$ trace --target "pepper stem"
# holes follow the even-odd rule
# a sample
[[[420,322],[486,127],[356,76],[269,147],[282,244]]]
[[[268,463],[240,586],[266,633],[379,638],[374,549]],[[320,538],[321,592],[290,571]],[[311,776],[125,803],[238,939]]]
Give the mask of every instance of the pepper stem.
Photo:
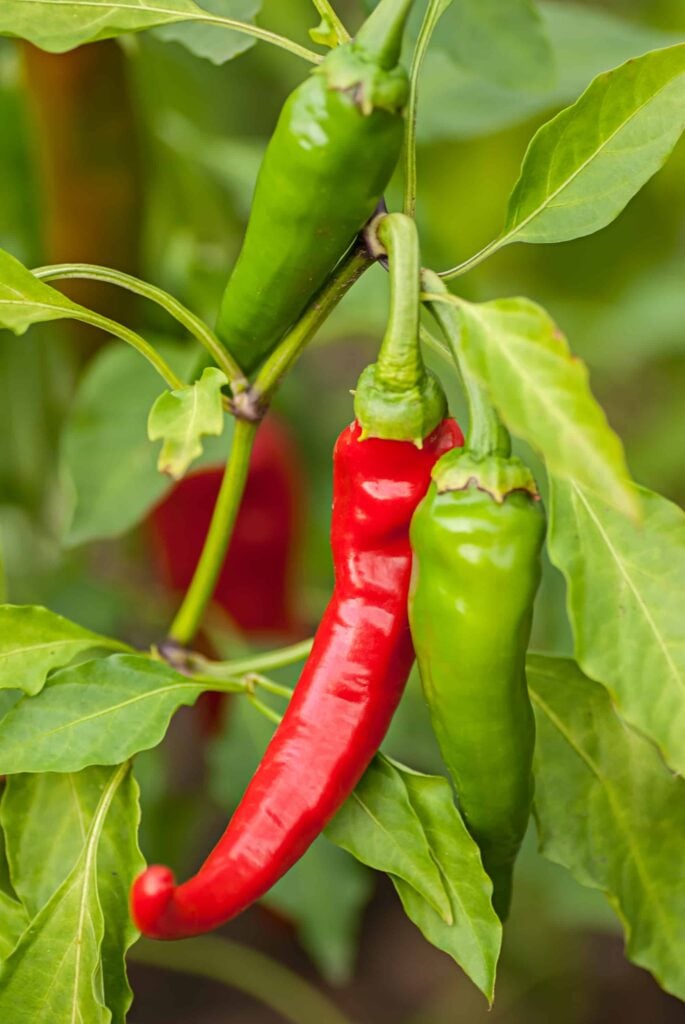
[[[424,367],[419,338],[420,316],[420,255],[418,234],[414,220],[401,213],[380,215],[369,228],[370,244],[378,256],[383,253],[387,256],[390,282],[390,309],[388,322],[377,360],[361,374],[355,394],[355,414],[362,427],[362,438],[375,437],[391,440],[410,441],[420,447],[424,439],[433,431],[445,414],[447,401],[437,378]]]
[[[394,390],[405,390],[420,383],[425,373],[419,346],[417,342],[420,318],[420,255],[418,234],[414,220],[401,213],[393,213],[381,217],[376,228],[376,234],[387,255],[389,268],[390,296],[390,306],[388,322],[376,364],[376,375],[378,382]]]
[[[457,310],[447,301],[428,301],[427,306],[442,330],[456,364],[467,402],[469,425],[466,448],[475,456],[497,455],[507,458],[511,452],[511,443],[509,435],[497,412],[489,400],[486,390],[464,367],[461,349],[461,327]],[[449,294],[449,290],[440,277],[432,271],[424,269],[421,276],[424,290],[430,294]]]
[[[366,56],[384,70],[390,70],[399,63],[405,25],[413,0],[380,0],[380,2],[360,28],[354,40],[355,47],[363,51]]]

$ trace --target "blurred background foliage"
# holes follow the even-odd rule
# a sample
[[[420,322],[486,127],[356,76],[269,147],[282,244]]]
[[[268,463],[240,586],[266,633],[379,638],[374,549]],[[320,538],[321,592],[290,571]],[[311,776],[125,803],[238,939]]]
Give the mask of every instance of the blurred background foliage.
[[[68,260],[99,262],[132,271],[166,288],[212,322],[223,286],[237,252],[261,155],[285,95],[306,73],[303,65],[287,53],[225,33],[221,43],[201,31],[181,45],[182,29],[171,27],[55,56],[0,39],[0,244],[29,266]],[[678,1005],[622,958],[618,927],[600,894],[581,889],[563,871],[538,857],[532,828],[522,860],[493,1013],[445,957],[427,945],[402,914],[389,888],[322,838],[263,903],[226,929],[335,987],[336,998],[359,1022],[420,1024],[474,1021],[579,1024],[682,1019]],[[685,141],[612,226],[599,234],[557,246],[511,246],[456,282],[465,297],[478,300],[523,293],[547,307],[590,368],[593,388],[624,442],[635,479],[682,504],[685,498],[682,439],[685,386]],[[19,338],[0,333],[0,587],[9,601],[43,603],[92,628],[145,644],[162,637],[174,604],[150,572],[145,528],[127,529],[120,538],[65,545],[73,501],[68,452],[93,413],[85,399],[91,375],[105,372],[104,339],[81,327],[48,325]],[[684,37],[684,0],[605,0],[540,4],[558,64],[556,74],[532,86],[494,84],[456,63],[439,32],[425,68],[419,111],[419,219],[425,263],[441,270],[469,256],[496,235],[527,144],[535,128],[576,97],[595,74],[643,51]],[[330,590],[329,522],[332,442],[351,416],[350,392],[363,365],[372,360],[382,331],[388,293],[383,271],[374,267],[347,297],[285,384],[275,403],[297,438],[309,494],[298,572],[300,619],[314,625]],[[191,713],[179,715],[164,746],[137,759],[144,795],[143,844],[147,857],[162,856],[185,873],[203,854],[241,792],[272,728],[236,699],[224,735],[203,747]],[[134,1021],[270,1021],[272,1014],[214,986],[135,969]],[[386,745],[390,752],[418,769],[441,770],[416,681],[412,682]],[[539,650],[570,652],[561,578],[547,565],[535,622],[534,644]],[[69,294],[158,338],[173,335],[164,316],[99,286],[73,285]],[[310,0],[263,0],[260,23],[304,42],[316,20]],[[139,473],[141,513],[159,493],[152,452],[129,471]],[[218,617],[211,622],[212,642],[226,656],[236,651],[236,635]],[[141,377],[140,392],[110,395],[122,419],[149,400]],[[360,22],[363,6],[350,0],[338,6],[351,30]],[[115,440],[96,457],[122,474]],[[387,193],[390,207],[400,201],[399,180]],[[242,17],[252,16],[260,4],[244,0]],[[452,387],[452,406],[458,417],[464,410]],[[295,669],[280,675],[294,683]]]

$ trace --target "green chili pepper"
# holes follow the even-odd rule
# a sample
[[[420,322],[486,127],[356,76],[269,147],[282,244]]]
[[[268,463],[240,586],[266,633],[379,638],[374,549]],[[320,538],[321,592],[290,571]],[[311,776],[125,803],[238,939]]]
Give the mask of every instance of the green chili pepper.
[[[410,601],[410,623],[423,686],[441,752],[452,777],[466,824],[480,847],[484,865],[494,884],[493,904],[502,921],[508,913],[514,862],[528,823],[533,793],[532,762],[535,735],[534,720],[525,678],[525,657],[530,634],[533,603],[540,579],[540,553],[545,531],[545,517],[534,480],[523,462],[510,456],[508,436],[476,384],[466,379],[471,419],[466,449],[447,452],[433,468],[431,488],[414,515],[411,530],[414,564]],[[458,347],[458,319],[450,305],[436,301],[431,307],[452,345]],[[430,292],[447,291],[433,274],[426,276]]]
[[[260,168],[244,243],[222,299],[216,331],[245,371],[251,373],[298,318],[373,213],[398,161],[403,135],[402,111],[408,96],[408,76],[398,64],[405,22],[412,0],[382,0],[352,41],[332,50],[317,69],[287,98]]]

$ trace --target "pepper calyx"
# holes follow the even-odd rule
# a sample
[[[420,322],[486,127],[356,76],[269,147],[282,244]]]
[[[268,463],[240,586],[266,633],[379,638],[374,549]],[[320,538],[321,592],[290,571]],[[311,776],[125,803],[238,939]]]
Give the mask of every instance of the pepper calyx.
[[[384,109],[393,113],[403,109],[409,97],[409,81],[406,71],[399,64],[390,70],[382,68],[352,41],[337,47],[328,54],[323,61],[312,73],[324,76],[329,89],[347,94],[365,117],[377,109]]]
[[[421,448],[426,437],[430,435],[446,415],[447,405],[444,393],[437,377],[429,370],[424,371],[413,386],[392,388],[380,370],[377,362],[365,368],[360,377],[355,392],[354,407],[355,415],[362,429],[360,439],[364,440],[372,437],[390,440],[408,441]]]
[[[432,477],[439,493],[462,490],[474,487],[490,495],[500,505],[510,493],[517,492],[527,492],[534,501],[540,500],[540,494],[533,474],[523,461],[514,456],[506,457],[494,454],[477,456],[470,452],[454,449],[441,458],[432,471]]]

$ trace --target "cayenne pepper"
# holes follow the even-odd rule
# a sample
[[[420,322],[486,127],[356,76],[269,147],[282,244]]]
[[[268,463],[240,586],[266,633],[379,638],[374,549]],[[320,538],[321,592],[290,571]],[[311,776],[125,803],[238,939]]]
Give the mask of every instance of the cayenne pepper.
[[[335,572],[335,589],[315,636],[313,647],[288,708],[223,836],[195,876],[178,887],[168,867],[152,865],[135,881],[132,892],[132,915],[141,932],[158,939],[177,939],[207,931],[234,917],[260,897],[288,870],[318,836],[353,789],[381,743],[403,691],[414,658],[407,609],[412,557],[409,541],[409,522],[428,485],[432,466],[443,453],[464,441],[456,422],[444,418],[445,400],[420,360],[418,336],[419,299],[418,244],[414,223],[399,213],[387,216],[379,233],[385,239],[390,262],[391,314],[377,363],[362,375],[355,401],[356,420],[337,439],[333,463],[334,494],[331,535]],[[426,437],[416,435],[416,424],[424,424]]]

